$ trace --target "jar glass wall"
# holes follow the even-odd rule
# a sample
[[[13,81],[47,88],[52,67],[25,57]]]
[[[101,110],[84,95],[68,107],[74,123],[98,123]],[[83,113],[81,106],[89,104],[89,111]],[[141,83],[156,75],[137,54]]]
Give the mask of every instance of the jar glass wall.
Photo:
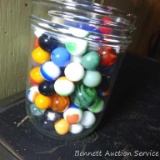
[[[30,18],[31,22],[31,52],[29,55],[29,61],[27,87],[26,98],[26,107],[27,113],[31,121],[40,132],[52,138],[63,140],[70,140],[82,138],[91,133],[99,124],[104,114],[119,69],[127,48],[131,41],[131,35],[134,30],[134,25],[135,19],[134,15],[124,13],[112,7],[104,6],[89,1],[49,0],[34,0],[33,5],[32,14]]]

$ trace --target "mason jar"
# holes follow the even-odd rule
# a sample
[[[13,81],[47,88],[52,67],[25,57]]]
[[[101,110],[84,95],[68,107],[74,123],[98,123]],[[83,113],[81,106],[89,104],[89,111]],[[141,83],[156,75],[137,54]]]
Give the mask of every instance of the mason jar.
[[[49,137],[60,140],[73,140],[82,138],[93,132],[100,122],[105,113],[115,80],[127,48],[131,41],[132,33],[134,30],[135,16],[131,14],[125,13],[109,6],[100,5],[100,4],[82,0],[34,0],[32,4],[32,13],[30,17],[31,27],[29,62],[28,65],[28,76],[26,88],[26,108],[28,116],[37,130],[43,134]]]

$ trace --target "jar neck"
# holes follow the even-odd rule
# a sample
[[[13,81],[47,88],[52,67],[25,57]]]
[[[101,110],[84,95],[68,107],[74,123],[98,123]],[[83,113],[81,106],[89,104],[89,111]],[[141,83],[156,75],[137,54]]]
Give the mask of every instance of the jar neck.
[[[43,30],[53,32],[64,35],[87,40],[93,42],[110,45],[117,46],[122,46],[126,48],[131,41],[131,34],[135,29],[133,21],[133,16],[125,13],[114,8],[109,6],[104,6],[93,2],[89,0],[33,0],[33,8],[31,17],[30,17],[32,25],[42,29]],[[112,32],[103,33],[99,31],[99,27],[105,29]],[[77,32],[90,35],[86,37],[82,37],[75,32]],[[103,18],[106,17],[112,20],[109,21],[104,21]]]

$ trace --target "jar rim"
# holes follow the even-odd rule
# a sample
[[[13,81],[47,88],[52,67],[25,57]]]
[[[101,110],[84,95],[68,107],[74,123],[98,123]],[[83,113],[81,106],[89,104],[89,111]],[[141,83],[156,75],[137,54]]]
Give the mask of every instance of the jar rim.
[[[35,6],[38,11],[39,12],[33,12],[30,17],[31,21],[37,26],[41,27],[45,29],[49,29],[50,31],[54,31],[58,33],[62,33],[66,35],[84,39],[89,40],[87,41],[97,42],[96,38],[98,41],[102,40],[101,43],[104,44],[106,43],[119,44],[127,45],[131,43],[131,35],[135,28],[133,21],[127,19],[127,17],[130,14],[126,15],[123,11],[123,17],[121,13],[118,17],[118,15],[114,15],[114,13],[100,13],[100,11],[95,11],[95,8],[101,9],[107,7],[109,6],[100,5],[100,8],[97,3],[93,3],[92,5],[89,5],[89,2],[82,4],[82,0],[34,0],[33,2],[33,6]],[[79,28],[79,31],[83,31],[90,35],[89,37],[78,37],[74,35],[69,30],[74,28],[75,30]],[[113,19],[110,21],[102,21],[102,16],[103,18],[107,15],[108,15]],[[106,33],[99,31],[100,27],[104,29],[112,30],[112,32]],[[82,27],[83,25],[88,27],[94,28],[93,30],[87,29]],[[41,11],[42,8],[45,12],[45,17],[42,12]],[[116,9],[111,7],[111,9],[116,10]],[[75,3],[68,2],[70,1],[71,1]],[[117,9],[120,13],[122,12]],[[40,6],[41,9],[39,9]],[[104,11],[106,10],[105,8]],[[78,28],[77,26],[78,23]]]
[[[136,20],[136,16],[135,14],[127,13],[118,9],[114,7],[109,6],[100,4],[94,2],[90,2],[82,0],[33,0],[33,3],[42,3],[48,5],[60,5],[61,7],[65,6],[65,10],[67,10],[67,8],[70,12],[76,9],[75,13],[76,12],[80,11],[81,14],[85,12],[89,12],[93,14],[93,18],[96,18],[98,21],[98,19],[96,16],[104,17],[105,16],[121,18],[123,20],[123,24],[118,22],[118,19],[117,21],[107,22],[105,20],[104,25],[110,24],[108,25],[120,27],[121,26],[127,27],[132,26],[134,29],[134,27]],[[103,25],[102,22],[101,25]],[[84,16],[83,19],[85,18]]]
[[[62,24],[58,24],[58,28],[60,28],[58,31],[56,24],[45,19],[46,20],[37,17],[33,15],[31,15],[30,18],[31,22],[35,24],[35,26],[37,26],[48,29],[55,32],[59,32],[63,31],[63,35],[65,33],[66,35],[71,36],[71,33],[67,31],[69,27],[68,28]],[[117,41],[120,41],[124,43],[128,43],[128,45],[131,41],[131,37],[130,35],[126,36],[121,35],[120,37],[120,35],[108,34],[95,33],[91,33],[92,36],[97,36],[98,38],[98,36],[105,39],[105,40],[110,39]],[[90,40],[87,36],[86,38],[84,38],[82,39]],[[80,38],[81,37],[77,37],[73,35],[72,36],[76,38]],[[92,41],[94,41],[93,38]],[[97,42],[96,39],[95,42]],[[103,40],[102,43],[104,43]],[[71,26],[70,28],[72,28]],[[109,42],[108,40],[107,42]]]
[[[31,25],[33,30],[41,31],[40,32],[40,36],[43,33],[47,34],[51,36],[60,37],[60,41],[63,41],[64,37],[67,37],[84,40],[90,42],[90,44],[94,46],[95,44],[98,45],[105,46],[109,46],[115,48],[122,48],[120,49],[125,50],[127,47],[131,42],[131,38],[129,35],[127,38],[123,39],[118,39],[114,38],[114,39],[110,37],[106,37],[104,41],[99,40],[95,40],[91,38],[87,37],[85,38],[77,37],[73,35],[69,34],[71,33],[66,33],[61,31],[55,30],[51,27],[47,24],[49,23],[45,23],[45,25],[43,28],[44,20],[42,20],[42,26],[39,22],[40,22],[39,20],[38,23],[37,22],[36,17],[32,17],[32,15],[30,18],[32,25]]]

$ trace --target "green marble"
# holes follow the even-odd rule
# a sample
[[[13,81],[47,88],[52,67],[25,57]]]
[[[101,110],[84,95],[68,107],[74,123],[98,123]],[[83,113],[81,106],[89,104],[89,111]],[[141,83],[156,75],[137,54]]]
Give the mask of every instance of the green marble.
[[[90,70],[86,70],[85,74],[83,78],[83,83],[88,87],[96,87],[100,84],[102,80],[102,76],[100,72],[95,70],[95,71]]]
[[[75,104],[80,107],[83,108],[87,108],[93,105],[95,102],[97,98],[98,97],[97,92],[95,88],[90,88],[86,86],[83,84],[77,84],[76,87],[75,92],[73,97],[75,98],[73,100],[74,104]]]
[[[88,42],[84,40],[78,39],[69,39],[65,44],[66,48],[71,55],[79,56],[84,54],[84,52],[85,54],[88,48]]]
[[[100,63],[100,58],[99,54],[95,51],[91,51],[87,53],[82,57],[82,62],[81,62],[84,68],[87,69],[92,70],[97,68]]]
[[[100,98],[98,97],[93,105],[88,108],[88,110],[94,113],[101,113],[99,112],[103,111],[104,107],[104,101]]]

